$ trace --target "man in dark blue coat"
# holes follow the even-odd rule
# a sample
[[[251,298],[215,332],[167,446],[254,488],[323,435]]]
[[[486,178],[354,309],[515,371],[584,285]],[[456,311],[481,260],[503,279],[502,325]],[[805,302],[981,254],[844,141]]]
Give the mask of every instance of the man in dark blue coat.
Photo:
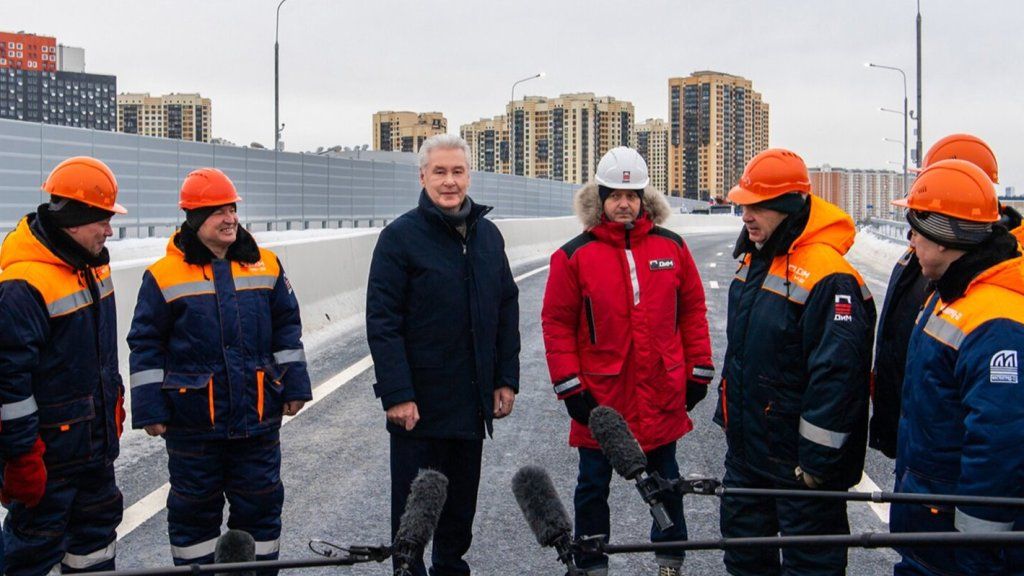
[[[509,415],[518,389],[520,348],[518,294],[504,250],[504,241],[497,227],[484,217],[492,208],[476,204],[466,196],[469,187],[468,144],[456,135],[437,135],[425,141],[420,150],[420,180],[423,187],[417,208],[405,213],[381,232],[372,260],[367,291],[367,333],[376,373],[375,393],[386,411],[390,450],[393,534],[406,504],[412,480],[421,468],[435,469],[449,478],[447,499],[434,537],[431,574],[436,576],[470,574],[469,565],[461,558],[470,548],[479,480],[483,436],[492,433],[492,420]],[[427,574],[421,557],[412,568],[417,576]]]

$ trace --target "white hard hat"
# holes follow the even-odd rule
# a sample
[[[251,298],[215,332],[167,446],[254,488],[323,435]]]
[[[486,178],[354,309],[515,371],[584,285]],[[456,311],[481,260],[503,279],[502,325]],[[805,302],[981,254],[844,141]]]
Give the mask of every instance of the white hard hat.
[[[639,190],[646,188],[649,182],[648,168],[643,158],[636,150],[626,147],[618,147],[610,150],[602,157],[597,167],[595,179],[599,184],[612,189]]]

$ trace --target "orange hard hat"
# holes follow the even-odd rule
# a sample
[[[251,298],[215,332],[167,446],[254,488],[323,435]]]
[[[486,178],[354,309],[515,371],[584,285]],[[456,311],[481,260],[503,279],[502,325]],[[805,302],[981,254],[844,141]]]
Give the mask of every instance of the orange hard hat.
[[[992,150],[984,141],[977,137],[969,134],[953,134],[945,137],[933,144],[924,157],[922,164],[922,169],[942,160],[957,159],[969,161],[983,170],[994,183],[998,183],[998,163]]]
[[[179,207],[185,210],[189,210],[204,207],[221,206],[239,202],[243,199],[238,195],[235,187],[231,180],[220,170],[213,168],[200,168],[190,172],[184,180],[180,190]]]
[[[729,201],[741,205],[754,204],[775,198],[784,194],[796,192],[811,193],[811,187],[807,168],[802,158],[793,152],[779,148],[764,150],[752,158],[745,168],[739,182],[728,194]]]
[[[66,159],[55,167],[41,186],[42,190],[54,196],[71,199],[96,208],[119,214],[126,214],[127,210],[116,202],[118,186],[115,176],[109,167],[100,160],[85,156],[79,156]]]
[[[999,206],[994,185],[986,173],[975,164],[966,160],[952,159],[939,161],[930,165],[919,174],[912,186],[909,194],[906,198],[893,200],[892,204],[916,211],[942,214],[949,217],[965,221],[993,223],[999,221]]]

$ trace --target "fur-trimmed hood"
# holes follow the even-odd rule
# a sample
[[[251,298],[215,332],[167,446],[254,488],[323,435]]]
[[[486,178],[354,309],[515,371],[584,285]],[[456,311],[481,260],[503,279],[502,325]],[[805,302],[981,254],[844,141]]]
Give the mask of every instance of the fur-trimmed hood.
[[[575,192],[573,206],[574,212],[585,228],[589,230],[599,225],[602,221],[603,207],[599,195],[597,182],[591,181]],[[671,208],[663,193],[649,185],[644,189],[642,207],[656,226],[663,223],[671,213]]]

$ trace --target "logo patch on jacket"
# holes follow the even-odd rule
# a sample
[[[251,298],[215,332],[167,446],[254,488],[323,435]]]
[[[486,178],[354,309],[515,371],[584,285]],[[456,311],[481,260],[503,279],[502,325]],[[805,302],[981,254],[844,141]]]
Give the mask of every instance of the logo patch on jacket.
[[[853,320],[852,311],[852,298],[850,295],[842,294],[835,294],[834,313],[834,321],[842,321],[849,322]]]
[[[650,270],[654,271],[663,270],[667,270],[674,269],[675,264],[673,259],[657,259],[649,261]]]
[[[995,353],[991,358],[990,363],[990,383],[1005,383],[1018,384],[1018,358],[1016,350],[1003,350]]]

